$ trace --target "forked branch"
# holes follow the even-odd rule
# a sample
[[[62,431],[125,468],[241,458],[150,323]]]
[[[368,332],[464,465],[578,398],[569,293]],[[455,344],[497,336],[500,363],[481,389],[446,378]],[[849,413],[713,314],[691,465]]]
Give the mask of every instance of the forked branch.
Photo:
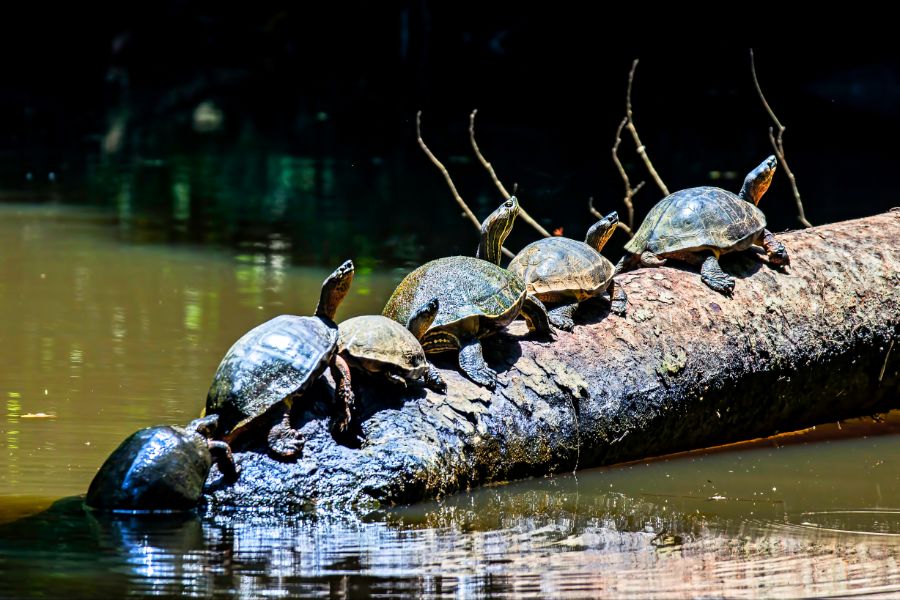
[[[640,59],[635,59],[629,72],[626,96],[626,114],[624,122],[624,127],[630,132],[635,144],[638,153],[656,184],[666,197],[671,194],[653,165],[646,150],[646,146],[642,143],[633,120],[633,114],[631,98],[634,76]],[[618,133],[621,134],[621,126]]]
[[[489,173],[494,183],[505,199],[511,196],[499,179],[491,163],[482,154],[476,141],[475,134],[475,119],[477,112],[476,108],[470,115],[470,125],[469,129],[470,137],[470,142],[477,157],[481,163]],[[539,233],[546,237],[551,237],[551,234],[534,219],[530,215],[520,204],[519,217],[534,228]]]
[[[442,174],[456,201],[463,211],[463,213],[474,225],[479,232],[481,231],[481,223],[477,218],[460,195],[449,174],[446,168],[431,151],[425,143],[422,137],[421,130],[421,117],[422,111],[418,111],[416,117],[416,125],[417,141],[422,149],[431,161],[439,170]],[[502,251],[507,257],[511,258],[515,255],[503,246]]]
[[[645,185],[644,181],[639,182],[636,186],[632,187],[629,176],[619,158],[618,153],[618,149],[621,143],[621,134],[628,122],[627,115],[620,123],[617,129],[615,140],[612,150],[612,158],[623,181],[625,188],[625,195],[623,201],[626,207],[627,213],[627,223],[619,221],[617,226],[630,236],[633,236],[634,224],[634,213],[633,196]],[[589,199],[589,211],[599,218],[603,218],[601,214],[593,208],[593,199]]]
[[[798,220],[806,227],[812,227],[812,225],[806,218],[802,201],[795,177],[788,164],[785,157],[783,142],[783,137],[786,127],[779,121],[771,107],[766,100],[758,80],[755,65],[754,52],[750,48],[750,58],[752,78],[757,92],[764,108],[770,117],[778,131],[776,136],[773,126],[769,128],[769,136],[770,142],[782,167],[790,182],[798,212]]]

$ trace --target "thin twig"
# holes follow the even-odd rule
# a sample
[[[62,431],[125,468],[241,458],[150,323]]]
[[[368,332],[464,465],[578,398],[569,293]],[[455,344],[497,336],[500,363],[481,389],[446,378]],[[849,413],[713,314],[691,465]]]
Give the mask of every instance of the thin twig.
[[[777,136],[775,135],[773,126],[769,128],[769,139],[782,167],[790,182],[793,192],[798,212],[798,220],[806,227],[812,227],[812,224],[806,219],[803,204],[794,174],[790,169],[784,154],[783,137],[786,127],[779,121],[770,105],[765,98],[757,77],[755,66],[754,52],[750,48],[751,73],[756,90],[765,109],[778,130]]]
[[[617,129],[615,140],[612,150],[612,158],[623,180],[625,187],[624,203],[627,210],[627,225],[620,221],[619,225],[630,237],[633,236],[634,218],[634,208],[632,199],[637,192],[644,186],[645,182],[641,181],[633,189],[626,171],[618,156],[618,149],[621,143],[621,134],[628,121],[627,115],[620,123]]]
[[[478,231],[481,232],[481,223],[465,202],[458,192],[446,168],[429,149],[422,138],[421,131],[421,117],[422,111],[418,111],[416,118],[416,126],[417,140],[420,146],[425,153],[442,174],[456,201],[462,209],[464,214],[475,226]],[[503,246],[502,251],[506,256],[511,258],[515,255]]]
[[[497,176],[490,162],[488,162],[481,152],[475,138],[475,119],[477,112],[476,108],[470,115],[470,124],[469,131],[471,144],[476,155],[481,163],[489,173],[494,183],[505,199],[511,196]],[[542,235],[546,237],[551,237],[551,234],[535,220],[530,215],[520,204],[519,217],[531,226]]]
[[[633,113],[631,99],[634,75],[640,59],[635,59],[629,73],[626,97],[626,114],[624,127],[628,129],[631,134],[636,146],[637,151],[655,182],[665,196],[669,196],[670,192],[654,167],[646,151],[646,147],[640,139],[635,125],[633,119]]]
[[[879,375],[879,383],[881,383],[883,379],[891,352],[894,346],[894,340],[892,339],[888,348],[884,362]]]
[[[605,218],[605,216],[594,208],[593,203],[593,197],[589,197],[588,202],[588,208],[590,213],[594,216],[599,219]],[[620,220],[617,224],[617,228],[621,230],[631,237],[633,237],[633,231],[631,227]],[[643,185],[642,181],[639,187]]]

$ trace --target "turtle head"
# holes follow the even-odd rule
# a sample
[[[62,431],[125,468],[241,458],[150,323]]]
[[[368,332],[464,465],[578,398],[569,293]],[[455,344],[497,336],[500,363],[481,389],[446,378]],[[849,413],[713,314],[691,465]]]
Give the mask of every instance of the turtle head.
[[[333,322],[336,311],[338,307],[349,291],[354,275],[354,266],[352,260],[348,260],[339,267],[324,281],[321,292],[320,299],[315,312],[316,316]]]
[[[476,257],[499,265],[502,245],[512,229],[515,220],[519,213],[519,204],[516,196],[511,196],[483,221],[481,228],[481,238]]]
[[[771,155],[761,163],[761,164],[748,174],[744,181],[742,188],[739,194],[739,198],[758,205],[759,201],[762,196],[768,189],[777,166],[777,158],[773,155]]]
[[[407,323],[407,328],[415,337],[419,341],[432,324],[438,312],[439,306],[439,302],[438,298],[433,298],[414,311]]]
[[[208,439],[211,439],[217,430],[219,417],[217,414],[213,414],[196,419],[190,422],[185,428],[186,430],[195,432]]]
[[[614,232],[619,221],[617,212],[613,211],[593,225],[588,231],[585,239],[585,243],[600,252]]]

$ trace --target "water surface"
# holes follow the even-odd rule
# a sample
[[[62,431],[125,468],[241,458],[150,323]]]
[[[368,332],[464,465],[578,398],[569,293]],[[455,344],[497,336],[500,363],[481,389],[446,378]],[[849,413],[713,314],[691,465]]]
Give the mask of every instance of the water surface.
[[[900,418],[895,414],[880,424],[867,419],[770,441],[498,486],[358,518],[316,518],[283,512],[155,518],[111,518],[85,511],[79,498],[107,454],[134,429],[160,423],[185,423],[199,414],[214,369],[227,348],[247,329],[280,313],[311,313],[328,268],[293,267],[278,235],[229,251],[163,245],[123,232],[116,214],[61,206],[0,205],[0,493],[0,597],[113,597],[184,594],[223,597],[379,597],[405,595],[469,597],[491,594],[536,597],[633,596],[638,597],[900,595]],[[361,268],[338,318],[378,311],[403,272]]]

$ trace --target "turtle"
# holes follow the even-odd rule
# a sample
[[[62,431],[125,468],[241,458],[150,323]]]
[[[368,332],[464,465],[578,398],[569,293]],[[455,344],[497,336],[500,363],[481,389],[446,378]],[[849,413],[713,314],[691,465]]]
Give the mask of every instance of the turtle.
[[[510,262],[508,269],[525,280],[528,291],[546,304],[557,304],[555,308],[548,311],[551,324],[560,329],[570,331],[575,327],[572,317],[580,302],[608,292],[613,313],[624,315],[627,299],[624,290],[613,281],[614,265],[599,253],[614,231],[618,223],[618,214],[614,211],[593,225],[588,231],[584,242],[557,236],[537,240],[524,247]]]
[[[418,340],[431,324],[436,316],[439,304],[437,299],[432,299],[420,308],[409,320],[406,327],[382,315],[364,315],[351,318],[339,324],[338,352],[352,368],[373,374],[381,374],[389,380],[405,387],[409,381],[421,380],[425,386],[437,392],[444,393],[447,387],[436,368],[427,361],[424,350]]]
[[[348,292],[354,275],[354,265],[348,259],[325,280],[314,316],[280,315],[250,330],[229,349],[218,367],[207,396],[205,414],[220,415],[221,435],[226,442],[233,443],[241,434],[257,425],[268,424],[280,414],[280,422],[270,428],[267,439],[269,449],[277,458],[290,459],[299,456],[305,442],[303,435],[290,426],[290,410],[294,399],[300,396],[329,366],[336,384],[337,419],[333,428],[339,433],[344,432],[349,424],[353,400],[349,377],[349,367],[337,353],[338,328],[333,319],[339,305]]]
[[[770,156],[748,174],[738,195],[716,187],[696,187],[678,191],[664,198],[652,208],[634,236],[625,246],[626,253],[616,266],[616,274],[635,266],[658,267],[670,258],[701,265],[701,280],[712,289],[729,296],[735,285],[734,279],[721,269],[718,260],[722,254],[744,250],[754,245],[762,246],[771,264],[778,266],[791,264],[785,246],[768,230],[765,215],[756,205],[769,186],[777,166],[776,156]]]
[[[85,501],[90,508],[117,511],[165,511],[190,510],[196,506],[211,466],[215,462],[228,481],[236,479],[237,473],[230,447],[225,442],[210,439],[217,426],[218,415],[211,415],[191,421],[186,427],[170,426],[155,426],[142,429],[129,436],[106,460],[90,484]]]
[[[382,314],[404,325],[427,303],[436,298],[439,305],[434,321],[417,336],[426,354],[458,350],[459,367],[471,380],[490,389],[495,388],[497,375],[484,361],[480,339],[501,329],[510,323],[521,313],[532,332],[545,336],[552,335],[546,309],[539,299],[528,294],[523,278],[499,266],[502,244],[512,227],[519,210],[518,200],[513,196],[500,205],[482,224],[480,243],[475,257],[453,256],[433,260],[415,269],[403,279],[387,302]]]

